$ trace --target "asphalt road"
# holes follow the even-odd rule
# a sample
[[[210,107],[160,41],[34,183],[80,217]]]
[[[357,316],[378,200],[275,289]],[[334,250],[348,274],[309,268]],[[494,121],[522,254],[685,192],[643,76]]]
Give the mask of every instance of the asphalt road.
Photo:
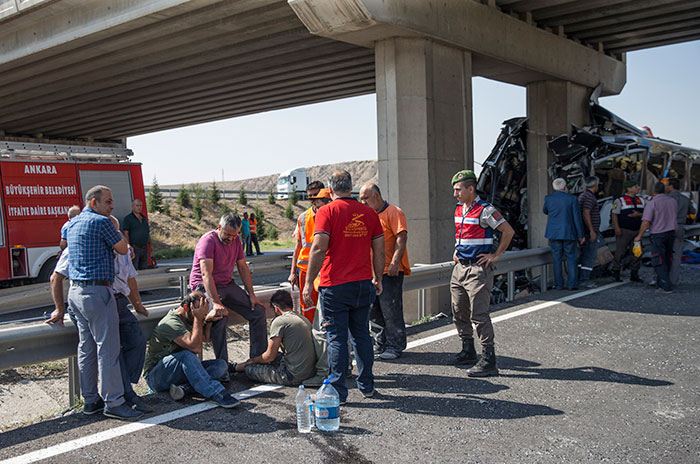
[[[372,462],[656,462],[685,463],[700,462],[700,387],[698,383],[700,348],[699,270],[686,270],[681,288],[670,296],[644,286],[627,284],[548,306],[540,300],[521,301],[519,305],[494,312],[498,360],[501,376],[484,379],[467,378],[464,369],[449,364],[449,354],[458,351],[459,339],[451,335],[407,350],[399,361],[375,363],[377,397],[364,400],[356,389],[351,389],[348,404],[341,410],[341,430],[337,433],[298,434],[295,426],[294,389],[282,388],[247,400],[236,410],[213,409],[155,425],[50,457],[52,463],[108,462],[302,462],[343,463]],[[0,434],[0,459],[13,457],[105,431],[115,431],[126,423],[102,418],[75,415]],[[163,413],[202,403],[192,400],[173,404],[167,395],[159,394],[148,399],[158,410],[149,416],[153,423]],[[410,335],[413,342],[453,330],[444,319]],[[228,387],[234,392],[252,388],[252,384],[238,379]],[[569,296],[571,292],[548,292],[548,300]],[[522,314],[523,308],[542,309]]]

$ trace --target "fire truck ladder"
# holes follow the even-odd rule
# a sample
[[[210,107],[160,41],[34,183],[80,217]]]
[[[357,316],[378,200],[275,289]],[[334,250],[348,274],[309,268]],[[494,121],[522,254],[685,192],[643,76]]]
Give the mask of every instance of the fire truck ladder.
[[[105,161],[113,162],[128,161],[133,154],[132,150],[120,147],[91,146],[75,145],[66,145],[46,143],[35,143],[4,141],[0,141],[0,158],[17,159],[53,159],[92,161]]]

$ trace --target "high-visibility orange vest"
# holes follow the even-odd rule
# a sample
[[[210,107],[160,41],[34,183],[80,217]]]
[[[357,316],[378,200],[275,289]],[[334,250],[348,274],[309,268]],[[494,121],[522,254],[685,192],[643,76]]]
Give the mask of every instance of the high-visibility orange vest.
[[[312,208],[308,208],[303,216],[303,222],[302,220],[302,216],[299,217],[298,222],[299,233],[302,243],[302,247],[298,255],[297,262],[297,266],[300,270],[305,271],[307,270],[310,251],[313,240],[315,221],[315,217]]]
[[[253,219],[249,221],[250,225],[250,233],[253,234],[257,234],[257,219]]]

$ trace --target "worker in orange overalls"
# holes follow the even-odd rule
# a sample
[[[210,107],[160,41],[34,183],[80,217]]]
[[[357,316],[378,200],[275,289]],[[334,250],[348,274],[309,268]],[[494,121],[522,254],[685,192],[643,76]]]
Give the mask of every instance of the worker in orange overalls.
[[[315,215],[319,208],[331,201],[330,193],[329,189],[323,188],[323,184],[319,181],[314,181],[308,185],[307,189],[308,199],[311,200],[311,207],[299,216],[294,233],[297,242],[293,257],[293,263],[288,280],[292,286],[297,285],[300,291],[300,306],[303,314],[312,324],[313,322],[318,300],[318,292],[314,290],[312,294],[313,305],[308,307],[301,297],[302,291],[303,293],[310,250],[313,242],[315,219]]]

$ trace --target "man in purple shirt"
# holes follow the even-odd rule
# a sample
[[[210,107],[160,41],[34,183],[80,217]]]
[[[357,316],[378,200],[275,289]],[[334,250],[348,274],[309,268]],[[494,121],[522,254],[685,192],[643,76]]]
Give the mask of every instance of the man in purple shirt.
[[[657,285],[667,293],[672,293],[672,286],[669,275],[676,227],[677,202],[665,194],[666,187],[664,183],[659,182],[654,185],[653,198],[646,206],[642,217],[642,225],[634,241],[640,241],[644,232],[649,228],[652,251],[652,264],[657,275]]]
[[[216,359],[222,359],[228,362],[228,355],[226,339],[226,331],[229,310],[235,311],[249,322],[250,332],[250,358],[263,354],[267,347],[267,330],[264,307],[255,295],[250,271],[246,262],[241,240],[238,235],[242,226],[241,219],[236,214],[227,213],[222,216],[216,229],[203,235],[198,242],[195,250],[190,280],[190,287],[194,292],[201,283],[219,319],[212,323],[210,334]],[[231,277],[236,266],[246,291],[240,288]]]

